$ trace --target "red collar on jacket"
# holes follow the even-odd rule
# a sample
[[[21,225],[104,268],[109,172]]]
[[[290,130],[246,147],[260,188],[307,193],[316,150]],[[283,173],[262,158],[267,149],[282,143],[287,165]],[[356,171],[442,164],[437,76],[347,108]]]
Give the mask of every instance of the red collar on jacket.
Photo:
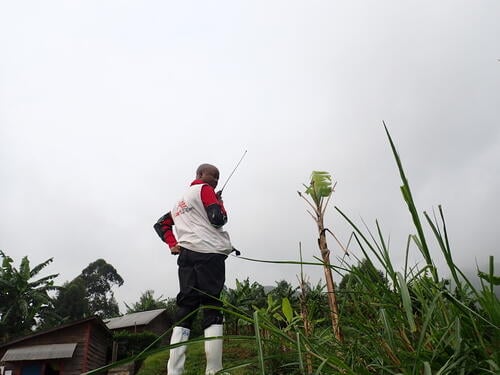
[[[196,179],[189,185],[191,186],[199,184],[204,184],[206,183],[202,180],[200,179]]]

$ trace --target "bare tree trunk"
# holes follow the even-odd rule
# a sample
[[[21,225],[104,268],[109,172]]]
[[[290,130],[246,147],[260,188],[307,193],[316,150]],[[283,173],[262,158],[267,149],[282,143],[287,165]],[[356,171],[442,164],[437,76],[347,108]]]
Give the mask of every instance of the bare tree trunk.
[[[332,324],[333,332],[338,341],[342,341],[343,337],[340,328],[338,307],[336,297],[335,287],[331,270],[330,265],[330,252],[327,245],[326,236],[324,228],[323,219],[322,215],[320,215],[317,220],[319,235],[318,243],[324,265],[324,271],[327,289],[328,296],[328,300],[330,311],[330,316]]]

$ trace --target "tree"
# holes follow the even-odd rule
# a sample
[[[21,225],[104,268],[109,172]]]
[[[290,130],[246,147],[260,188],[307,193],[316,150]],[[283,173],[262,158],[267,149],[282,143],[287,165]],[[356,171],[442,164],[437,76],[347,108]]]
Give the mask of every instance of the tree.
[[[308,199],[300,192],[298,192],[299,196],[305,200],[313,210],[314,213],[308,211],[312,217],[316,221],[319,236],[318,241],[318,245],[320,249],[328,295],[328,302],[330,309],[330,317],[334,334],[339,341],[342,341],[342,335],[339,322],[339,313],[333,278],[331,269],[330,256],[330,251],[327,244],[326,237],[326,231],[333,233],[324,226],[324,215],[330,198],[334,190],[335,185],[332,186],[332,179],[329,173],[321,171],[313,171],[311,175],[311,180],[309,185],[304,185],[306,189],[305,194],[311,198],[312,202]]]
[[[131,313],[159,309],[163,308],[167,308],[167,303],[168,299],[162,299],[162,295],[156,299],[154,296],[154,290],[145,290],[140,297],[139,301],[135,303],[131,306],[125,303],[126,309],[127,309],[127,313]]]
[[[57,295],[53,298],[53,309],[44,314],[41,320],[40,328],[44,329],[54,327],[66,322],[76,321],[87,317],[90,315],[88,302],[85,285],[83,281],[79,276],[70,282],[66,282],[60,287],[59,287]]]
[[[348,292],[348,288],[355,289],[361,284],[365,285],[368,281],[371,286],[371,284],[387,286],[388,281],[381,270],[376,269],[372,262],[368,259],[362,259],[357,266],[353,266],[350,271],[350,272],[344,275],[339,285],[339,291]],[[364,275],[364,281],[355,276]]]
[[[116,285],[121,286],[124,282],[122,278],[114,267],[103,259],[98,259],[87,266],[78,277],[82,280],[85,286],[86,294],[89,306],[89,311],[90,315],[97,315],[103,318],[110,318],[119,315],[119,308],[111,288]]]
[[[387,280],[382,271],[378,270],[369,259],[363,259],[355,266],[350,267],[349,272],[344,275],[338,287],[338,293],[342,314],[348,319],[362,317],[367,321],[371,319],[377,319],[379,310],[372,307],[379,306],[383,304],[381,297],[386,301],[392,293],[389,288]]]
[[[307,322],[310,326],[308,333],[311,335],[317,325],[324,326],[328,321],[326,317],[329,315],[329,309],[327,292],[325,290],[325,285],[320,281],[314,286],[309,282],[304,280],[301,284],[299,298],[299,300],[301,307],[307,309],[306,316],[307,314]]]
[[[89,264],[78,276],[71,281],[64,284],[59,290],[54,300],[54,313],[44,321],[44,327],[51,327],[66,321],[76,321],[94,315],[98,315],[103,318],[109,318],[119,315],[119,308],[113,294],[112,287],[116,285],[123,285],[123,280],[114,267],[106,262],[102,259],[99,259],[94,262]]]
[[[58,289],[54,284],[54,280],[59,274],[53,274],[33,280],[39,273],[53,261],[52,257],[30,269],[30,263],[27,256],[23,257],[18,270],[12,265],[13,259],[0,250],[0,256],[3,258],[0,270],[0,287],[2,292],[0,295],[0,342],[5,342],[17,336],[29,333],[37,324],[41,316],[48,310],[52,309],[52,302],[48,292]]]
[[[288,281],[284,280],[276,281],[276,287],[272,289],[269,293],[272,297],[272,298],[281,302],[285,298],[287,298],[293,306],[297,305],[298,299],[298,292],[297,294],[298,287],[293,287]]]
[[[81,277],[78,277],[73,280],[64,284],[55,299],[54,304],[55,309],[59,317],[63,321],[73,321],[82,319],[90,315],[89,303],[86,291],[85,283]]]

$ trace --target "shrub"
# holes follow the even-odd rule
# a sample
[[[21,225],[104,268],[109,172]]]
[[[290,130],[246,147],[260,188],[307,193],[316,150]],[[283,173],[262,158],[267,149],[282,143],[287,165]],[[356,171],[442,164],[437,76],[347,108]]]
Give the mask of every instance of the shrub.
[[[126,331],[120,331],[113,334],[113,338],[118,344],[118,354],[117,358],[118,360],[130,357],[138,354],[144,350],[156,340],[160,337],[152,332],[146,331],[138,333],[134,333]],[[156,348],[160,346],[159,340],[152,348]]]

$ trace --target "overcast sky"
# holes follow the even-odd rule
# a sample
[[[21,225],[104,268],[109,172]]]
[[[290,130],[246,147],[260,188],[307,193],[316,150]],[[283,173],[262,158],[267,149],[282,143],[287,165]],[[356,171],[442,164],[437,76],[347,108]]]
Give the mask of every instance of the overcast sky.
[[[298,194],[314,169],[329,171],[338,184],[325,223],[345,243],[351,229],[334,209],[336,205],[359,224],[362,218],[372,229],[378,218],[398,266],[402,268],[407,235],[415,232],[399,191],[400,180],[383,127],[385,121],[400,152],[420,212],[444,206],[451,244],[457,261],[464,268],[486,263],[488,255],[500,255],[498,246],[500,173],[500,5],[499,1],[119,1],[1,1],[0,8],[0,247],[18,264],[25,254],[35,265],[53,256],[54,261],[46,271],[59,273],[58,284],[75,278],[88,264],[101,257],[116,268],[126,283],[114,292],[118,302],[132,304],[146,289],[153,289],[156,296],[173,297],[177,294],[176,259],[156,235],[151,225],[170,209],[194,177],[195,168],[204,161],[219,166],[223,183],[245,150],[249,151],[225,190],[224,199],[229,215],[228,230],[235,246],[247,257],[272,260],[298,260],[300,242],[305,260],[312,261],[318,254],[315,226]],[[227,286],[233,286],[236,277],[270,285],[283,278],[295,284],[298,266],[254,263],[232,257],[227,260]],[[315,284],[322,269],[305,268]],[[334,257],[342,255],[332,238],[328,239]],[[436,263],[442,263],[436,250]]]

